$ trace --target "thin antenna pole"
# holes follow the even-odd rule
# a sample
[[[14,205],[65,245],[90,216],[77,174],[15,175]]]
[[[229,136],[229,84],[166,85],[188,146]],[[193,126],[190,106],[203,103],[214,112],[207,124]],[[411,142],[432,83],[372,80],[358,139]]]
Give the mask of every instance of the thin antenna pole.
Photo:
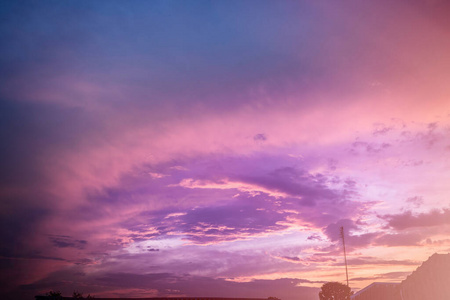
[[[346,254],[345,242],[344,233],[344,229],[342,225],[340,228],[340,235],[342,239],[343,243],[344,256],[345,262],[346,276],[347,286],[349,286],[348,273],[347,263]]]

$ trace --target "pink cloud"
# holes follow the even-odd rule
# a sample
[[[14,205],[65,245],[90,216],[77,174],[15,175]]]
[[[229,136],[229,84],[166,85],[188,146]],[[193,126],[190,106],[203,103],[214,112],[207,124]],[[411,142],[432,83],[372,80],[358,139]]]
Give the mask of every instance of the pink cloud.
[[[416,233],[398,233],[394,234],[385,234],[381,235],[375,239],[374,244],[377,245],[382,245],[390,247],[403,246],[418,246],[420,241],[424,238],[422,234]]]
[[[393,228],[398,230],[402,230],[414,227],[426,227],[437,226],[441,225],[450,224],[450,209],[445,208],[440,210],[438,209],[434,209],[426,213],[413,214],[410,210],[403,213],[399,214],[384,215],[379,217],[387,221],[389,226]]]

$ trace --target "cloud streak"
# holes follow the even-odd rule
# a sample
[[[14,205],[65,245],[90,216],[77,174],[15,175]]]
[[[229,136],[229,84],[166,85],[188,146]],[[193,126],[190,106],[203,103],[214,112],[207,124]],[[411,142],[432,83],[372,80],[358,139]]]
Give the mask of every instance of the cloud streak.
[[[402,230],[413,227],[427,227],[443,225],[450,224],[450,209],[445,208],[441,210],[435,209],[425,213],[413,214],[410,210],[400,214],[388,215],[381,216],[381,218],[387,220],[388,225],[398,230]]]

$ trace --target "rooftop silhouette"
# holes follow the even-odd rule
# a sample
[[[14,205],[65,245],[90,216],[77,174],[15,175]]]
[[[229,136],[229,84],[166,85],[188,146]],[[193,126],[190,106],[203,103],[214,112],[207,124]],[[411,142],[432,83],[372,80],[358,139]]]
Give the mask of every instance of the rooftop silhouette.
[[[385,283],[377,282],[373,283],[354,294],[351,298],[353,300],[377,300],[381,299],[386,300],[426,300],[430,299],[437,300],[446,300],[450,299],[450,253],[446,254],[439,254],[435,253],[404,280],[400,283]]]

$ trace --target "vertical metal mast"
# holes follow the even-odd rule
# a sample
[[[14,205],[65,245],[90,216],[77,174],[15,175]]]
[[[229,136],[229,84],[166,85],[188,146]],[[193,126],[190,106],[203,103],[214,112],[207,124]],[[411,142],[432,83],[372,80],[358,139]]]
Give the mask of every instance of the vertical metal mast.
[[[346,254],[345,242],[344,235],[344,230],[342,225],[340,228],[340,235],[342,239],[343,243],[344,256],[345,262],[346,276],[347,286],[349,286],[348,275],[347,263]]]

